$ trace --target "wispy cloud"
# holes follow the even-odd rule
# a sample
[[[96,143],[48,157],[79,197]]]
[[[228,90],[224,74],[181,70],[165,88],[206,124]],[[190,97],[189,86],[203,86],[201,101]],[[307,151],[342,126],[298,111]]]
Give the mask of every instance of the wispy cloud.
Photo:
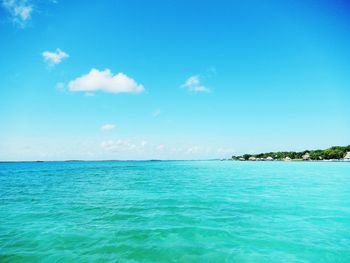
[[[86,92],[84,95],[84,96],[89,97],[93,97],[96,95],[94,93],[90,92]]]
[[[157,117],[161,114],[161,110],[159,109],[157,109],[153,111],[151,115],[152,115],[152,117],[156,118]]]
[[[111,139],[109,140],[105,140],[100,143],[100,147],[105,151],[108,152],[115,152],[113,153],[119,152],[124,153],[129,152],[138,153],[142,152],[146,152],[149,150],[148,143],[146,140],[138,141],[130,139]]]
[[[161,145],[156,146],[156,150],[159,151],[163,151],[165,149],[165,145],[163,144],[159,144]]]
[[[104,131],[108,131],[112,130],[116,128],[116,125],[114,124],[105,124],[101,126],[101,130]]]
[[[52,52],[48,51],[44,51],[42,54],[43,57],[45,62],[51,67],[56,65],[57,64],[61,63],[62,61],[63,60],[69,57],[69,55],[65,52],[58,48],[57,47],[56,51]]]
[[[102,149],[103,149],[107,151],[112,151],[121,150],[123,151],[128,150],[132,150],[136,149],[138,145],[130,140],[119,139],[117,140],[110,140],[102,141],[101,144]]]
[[[64,90],[65,86],[65,83],[61,82],[57,82],[59,83],[56,83],[56,89],[60,90]]]
[[[210,77],[217,75],[217,71],[215,67],[213,66],[212,66],[208,68],[207,71],[207,76]]]
[[[118,73],[115,75],[108,69],[101,71],[93,68],[89,73],[69,82],[68,87],[70,91],[83,91],[87,92],[98,91],[102,91],[112,93],[140,93],[144,91],[143,85],[139,84],[133,79],[122,73]]]
[[[189,77],[183,85],[180,86],[183,88],[185,88],[189,90],[189,91],[198,92],[207,92],[211,91],[205,86],[201,85],[199,76],[198,75],[194,75],[194,76]]]
[[[30,19],[33,11],[33,6],[26,0],[2,0],[2,4],[5,9],[9,12],[14,23],[21,27],[25,27],[27,23]]]
[[[186,153],[192,154],[196,154],[200,153],[202,149],[198,146],[193,146],[191,147],[190,147],[186,149]]]

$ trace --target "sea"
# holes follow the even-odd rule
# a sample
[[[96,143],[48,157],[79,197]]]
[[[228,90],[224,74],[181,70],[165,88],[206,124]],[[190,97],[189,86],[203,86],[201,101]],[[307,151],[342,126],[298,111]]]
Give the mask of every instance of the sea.
[[[193,161],[78,161],[74,162],[26,162],[0,163],[0,262],[188,262],[267,262],[316,262],[350,262],[350,162],[279,162]]]

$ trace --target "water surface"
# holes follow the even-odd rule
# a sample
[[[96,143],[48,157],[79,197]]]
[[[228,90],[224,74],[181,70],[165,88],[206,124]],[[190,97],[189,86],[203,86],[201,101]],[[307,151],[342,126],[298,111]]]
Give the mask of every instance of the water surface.
[[[0,163],[0,262],[237,262],[350,262],[350,163],[293,162],[174,161],[164,162],[62,162],[40,163]]]

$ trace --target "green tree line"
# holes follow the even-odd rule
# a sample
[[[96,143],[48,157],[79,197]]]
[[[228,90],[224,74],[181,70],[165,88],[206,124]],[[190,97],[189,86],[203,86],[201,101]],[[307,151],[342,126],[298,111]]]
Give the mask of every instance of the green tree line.
[[[284,159],[288,156],[290,159],[301,160],[307,154],[309,155],[309,159],[314,160],[324,160],[339,159],[343,159],[350,150],[350,145],[346,146],[334,146],[330,148],[323,150],[307,150],[300,152],[287,151],[275,152],[271,152],[255,154],[246,154],[239,156],[232,156],[232,160],[233,159],[237,160],[242,158],[247,161],[250,157],[261,158],[265,159],[269,157],[279,160]]]

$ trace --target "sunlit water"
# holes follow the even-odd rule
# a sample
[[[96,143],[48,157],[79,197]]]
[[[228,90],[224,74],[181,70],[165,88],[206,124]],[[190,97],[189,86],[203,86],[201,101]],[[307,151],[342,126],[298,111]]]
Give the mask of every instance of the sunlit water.
[[[237,262],[350,262],[350,163],[292,162],[175,161],[171,162],[66,162],[40,163],[0,163],[0,262]]]

